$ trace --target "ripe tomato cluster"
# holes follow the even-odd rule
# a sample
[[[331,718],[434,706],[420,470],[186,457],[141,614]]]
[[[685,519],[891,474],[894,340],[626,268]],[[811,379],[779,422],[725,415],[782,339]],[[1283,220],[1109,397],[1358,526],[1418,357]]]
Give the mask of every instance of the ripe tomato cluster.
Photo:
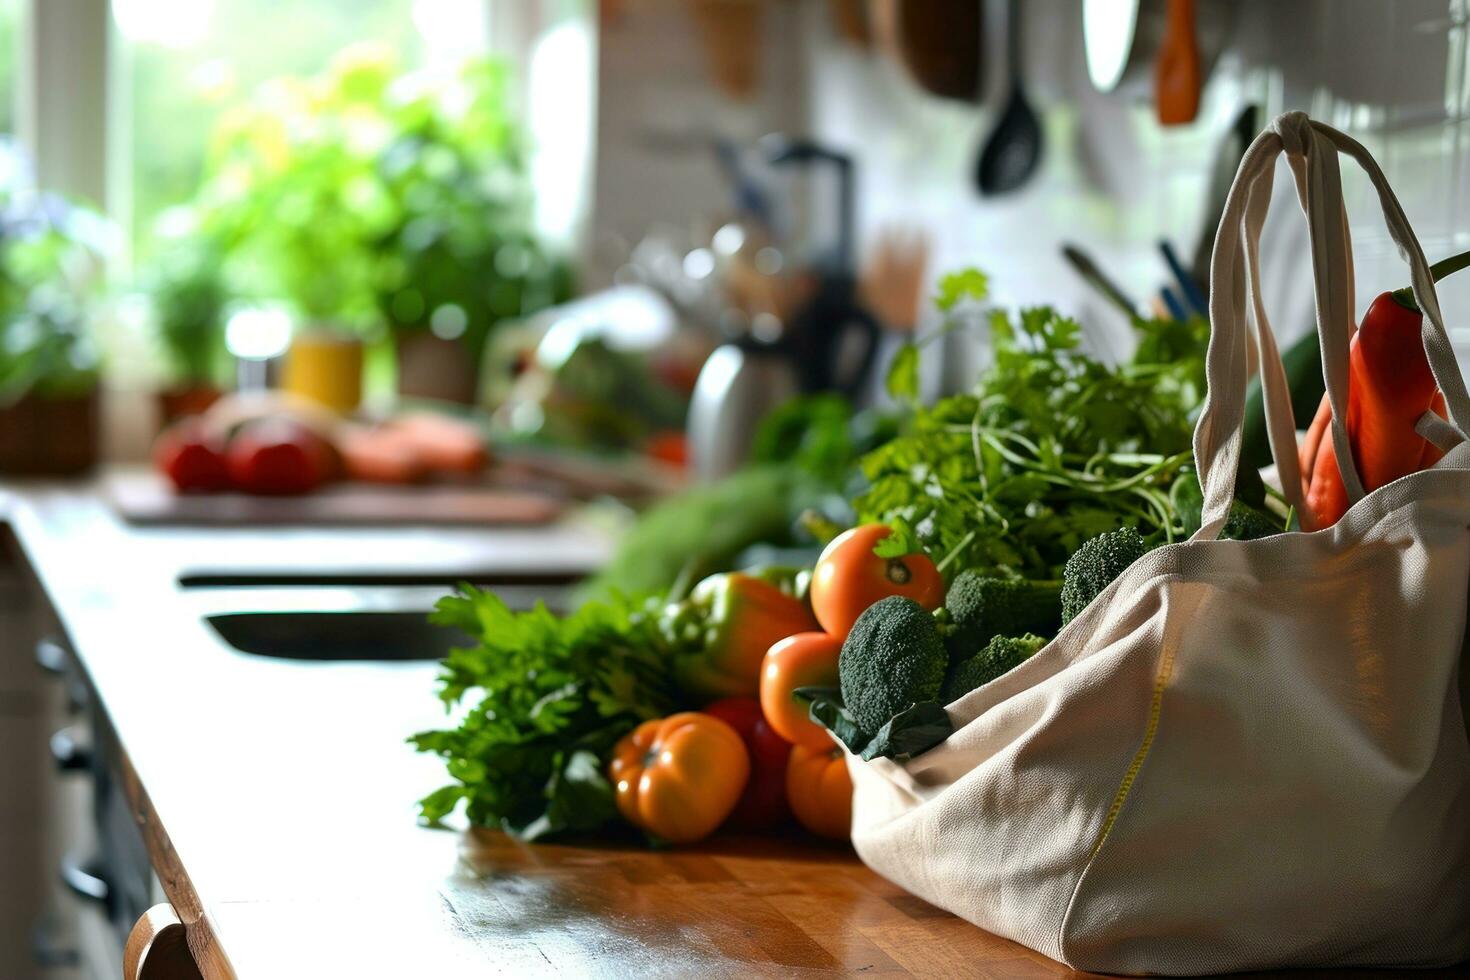
[[[810,580],[810,611],[820,630],[803,629],[779,640],[768,648],[752,681],[753,693],[724,697],[695,712],[683,712],[639,726],[618,744],[608,769],[621,813],[634,825],[663,840],[680,844],[700,839],[722,827],[748,831],[772,830],[793,817],[811,833],[842,840],[849,836],[852,810],[852,787],[843,751],[823,727],[810,719],[806,702],[794,692],[803,687],[838,687],[838,663],[844,641],[858,616],[876,601],[892,595],[907,596],[931,611],[943,604],[944,582],[932,560],[920,553],[885,558],[875,554],[876,545],[892,531],[874,523],[854,528],[835,538],[822,553]]]

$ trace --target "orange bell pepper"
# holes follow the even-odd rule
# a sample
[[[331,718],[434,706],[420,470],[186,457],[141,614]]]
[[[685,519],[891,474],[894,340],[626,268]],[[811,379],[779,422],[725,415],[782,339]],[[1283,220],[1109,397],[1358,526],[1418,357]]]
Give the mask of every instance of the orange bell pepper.
[[[696,585],[687,599],[669,606],[664,615],[665,630],[681,648],[675,656],[675,676],[681,691],[695,701],[742,695],[757,696],[762,660],[772,644],[792,634],[817,629],[816,621],[806,603],[767,581],[745,573],[723,573],[708,577]]]
[[[685,712],[643,723],[618,743],[608,768],[618,809],[628,821],[653,836],[676,844],[697,841],[717,829],[732,812],[744,791],[751,767],[742,737],[729,724],[708,714]]]
[[[787,771],[787,796],[793,813],[806,829],[821,836],[837,839],[847,839],[851,832],[852,804],[853,789],[843,751],[834,745],[820,750],[797,744],[793,749]]]

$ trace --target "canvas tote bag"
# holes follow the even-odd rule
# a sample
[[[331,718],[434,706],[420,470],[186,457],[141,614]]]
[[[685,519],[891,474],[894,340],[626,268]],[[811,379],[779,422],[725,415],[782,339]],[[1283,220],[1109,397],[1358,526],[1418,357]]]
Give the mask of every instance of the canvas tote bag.
[[[1252,145],[1240,166],[1216,240],[1212,269],[1208,396],[1194,439],[1205,496],[1204,526],[1191,540],[1155,550],[1137,562],[1034,658],[947,707],[956,731],[945,743],[903,764],[848,758],[855,789],[852,839],[861,858],[880,874],[942,908],[1079,969],[1121,973],[1194,974],[1293,966],[1444,965],[1470,958],[1470,747],[1459,685],[1470,562],[1470,410],[1422,251],[1381,171],[1359,143],[1296,112],[1278,118]],[[1331,432],[1354,505],[1332,529],[1245,542],[1218,540],[1235,480],[1249,361],[1261,360],[1272,444],[1285,486],[1299,494],[1293,421],[1276,344],[1260,301],[1257,247],[1277,156],[1288,156],[1309,227],[1325,379],[1337,419],[1344,417],[1354,292],[1338,154],[1346,154],[1368,172],[1426,318],[1422,338],[1451,419],[1420,422],[1420,432],[1450,451],[1438,465],[1363,496],[1342,425]]]

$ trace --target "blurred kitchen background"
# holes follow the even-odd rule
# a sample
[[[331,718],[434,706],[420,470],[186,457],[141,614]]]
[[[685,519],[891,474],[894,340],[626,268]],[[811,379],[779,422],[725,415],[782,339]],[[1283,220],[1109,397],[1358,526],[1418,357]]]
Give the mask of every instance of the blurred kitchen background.
[[[1358,136],[1381,162],[1431,260],[1470,248],[1470,91],[1465,0],[161,0],[0,0],[0,477],[108,473],[118,510],[137,521],[214,520],[208,496],[167,494],[115,464],[145,464],[163,424],[207,410],[220,431],[278,409],[309,430],[329,429],[352,477],[396,483],[486,466],[460,437],[473,430],[502,462],[496,498],[442,497],[462,518],[533,523],[556,515],[530,491],[556,484],[552,498],[645,500],[739,467],[763,416],[795,392],[837,391],[856,406],[882,404],[885,359],[941,321],[930,303],[940,275],[971,265],[985,271],[996,305],[1051,304],[1083,321],[1088,345],[1107,357],[1124,355],[1130,315],[1187,317],[1198,310],[1214,222],[1244,144],[1279,112],[1296,108]],[[0,950],[48,946],[33,887],[3,887],[41,873],[34,853],[69,834],[44,815],[85,809],[18,792],[0,798]],[[1300,336],[1313,322],[1305,231],[1284,166],[1264,247],[1266,301],[1282,338]],[[20,657],[0,673],[0,769],[28,786],[69,749],[53,742]],[[1361,174],[1346,166],[1360,303],[1408,281]],[[923,394],[967,388],[985,357],[984,331],[964,331],[923,347]],[[1454,341],[1470,358],[1470,277],[1440,287]],[[0,635],[19,635],[25,585],[0,578]],[[295,400],[265,411],[227,393],[285,389]]]
[[[60,387],[86,385],[94,359],[103,380],[102,454],[140,459],[157,429],[156,391],[231,386],[239,373],[227,352],[273,357],[303,323],[367,340],[367,397],[391,395],[394,339],[416,349],[410,372],[436,374],[440,352],[413,338],[445,336],[500,377],[451,366],[491,409],[506,398],[505,374],[526,343],[485,344],[491,326],[549,328],[533,314],[577,294],[614,304],[579,308],[580,323],[607,319],[633,347],[662,344],[668,330],[693,328],[698,336],[664,373],[683,384],[708,346],[729,336],[774,335],[800,310],[790,284],[803,271],[833,268],[845,246],[864,301],[894,328],[924,327],[933,317],[924,300],[940,273],[970,264],[987,271],[999,304],[1051,302],[1083,319],[1099,349],[1127,342],[1124,315],[1062,256],[1071,242],[1142,311],[1173,281],[1158,248],[1166,240],[1188,266],[1212,223],[1236,128],[1254,131],[1283,109],[1301,108],[1364,139],[1398,190],[1431,259],[1465,247],[1466,5],[1456,0],[1202,0],[1190,4],[1202,93],[1188,122],[1162,125],[1154,80],[1172,3],[1063,0],[904,3],[899,0],[526,0],[260,1],[0,0],[0,125],[13,136],[3,179],[20,229],[30,180],[73,204],[25,275],[86,280],[85,310],[54,310],[7,327],[0,381],[12,394],[60,370]],[[1287,337],[1311,322],[1300,227],[1280,208],[1267,239],[1267,299]],[[1362,297],[1404,279],[1359,174],[1348,171]],[[837,169],[817,162],[772,166],[771,134],[812,142],[851,161],[852,242],[842,244]],[[978,169],[989,141],[996,157],[1017,138],[1038,140],[1039,161],[1011,189],[983,191]],[[926,348],[926,386],[964,387],[984,342],[963,338]],[[609,299],[603,289],[643,282],[665,301],[639,307],[644,291]],[[1006,117],[1018,76],[1030,114]],[[1448,282],[1448,310],[1468,285]],[[1290,204],[1290,182],[1278,181],[1278,204]]]

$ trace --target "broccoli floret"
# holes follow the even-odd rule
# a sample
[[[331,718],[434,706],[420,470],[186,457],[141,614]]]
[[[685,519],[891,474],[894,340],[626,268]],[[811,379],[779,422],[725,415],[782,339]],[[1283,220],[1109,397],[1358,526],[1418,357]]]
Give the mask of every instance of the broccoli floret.
[[[846,708],[863,731],[873,734],[899,712],[918,702],[937,700],[949,661],[934,617],[911,598],[891,595],[873,604],[858,617],[839,653],[838,670],[841,691]]]
[[[945,605],[954,629],[944,638],[952,660],[966,659],[976,654],[996,635],[1019,636],[1026,633],[1053,634],[1059,626],[1061,612],[1060,581],[1033,581],[988,577],[972,570],[959,574],[949,588]]]
[[[994,636],[979,653],[952,666],[941,691],[941,701],[945,703],[953,702],[973,690],[1003,675],[1040,650],[1047,643],[1043,637],[1028,633],[1019,637]]]
[[[1236,499],[1232,504],[1220,536],[1225,539],[1240,540],[1253,540],[1283,533],[1285,523],[1254,507]]]
[[[1092,600],[1125,570],[1149,549],[1135,527],[1126,526],[1116,530],[1100,534],[1084,542],[1068,559],[1064,568],[1061,602],[1062,622],[1068,623],[1084,610]]]

